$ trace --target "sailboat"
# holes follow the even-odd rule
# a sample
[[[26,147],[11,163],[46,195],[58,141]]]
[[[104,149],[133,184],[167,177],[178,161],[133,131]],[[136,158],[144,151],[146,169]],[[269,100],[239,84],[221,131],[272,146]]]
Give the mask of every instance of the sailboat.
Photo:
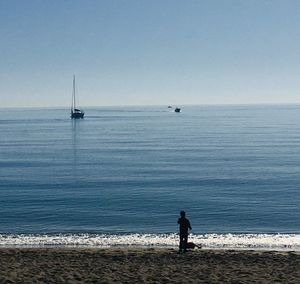
[[[75,88],[75,74],[73,77],[73,88],[72,97],[71,114],[71,118],[74,119],[79,118],[83,118],[84,116],[84,112],[81,110],[77,108],[76,107],[76,99],[75,95],[76,97]]]

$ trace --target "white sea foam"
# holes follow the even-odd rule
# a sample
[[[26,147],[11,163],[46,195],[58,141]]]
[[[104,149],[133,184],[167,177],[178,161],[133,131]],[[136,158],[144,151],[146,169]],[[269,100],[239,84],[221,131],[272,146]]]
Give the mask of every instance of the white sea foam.
[[[102,248],[118,246],[121,247],[172,247],[174,248],[178,246],[178,234],[0,234],[0,246],[5,247],[43,247],[47,246],[86,247],[98,247]],[[191,234],[189,240],[197,244],[202,244],[203,248],[210,249],[253,249],[276,250],[289,250],[300,251],[300,234],[209,234],[197,235]]]

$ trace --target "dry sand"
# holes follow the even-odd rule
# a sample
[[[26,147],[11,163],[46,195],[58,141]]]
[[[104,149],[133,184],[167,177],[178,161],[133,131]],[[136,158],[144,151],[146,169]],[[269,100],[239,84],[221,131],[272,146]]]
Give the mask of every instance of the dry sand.
[[[196,250],[179,255],[176,250],[170,249],[82,249],[54,248],[16,249],[2,248],[0,252],[0,283],[300,283],[300,254],[293,252],[271,252],[249,251]]]

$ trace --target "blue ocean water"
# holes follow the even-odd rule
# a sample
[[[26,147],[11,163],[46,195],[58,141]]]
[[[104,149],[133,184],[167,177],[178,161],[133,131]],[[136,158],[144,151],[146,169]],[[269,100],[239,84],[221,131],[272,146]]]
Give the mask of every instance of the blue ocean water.
[[[260,236],[272,236],[280,234],[283,238],[296,237],[296,246],[300,246],[300,105],[258,105],[254,106],[184,106],[181,113],[176,113],[164,106],[148,107],[102,107],[85,109],[86,117],[82,120],[70,120],[68,109],[0,109],[0,245],[5,243],[11,236],[15,239],[26,236],[82,236],[87,239],[96,236],[136,236],[140,240],[147,236],[170,236],[177,231],[177,219],[180,210],[185,210],[192,224],[194,236]]]

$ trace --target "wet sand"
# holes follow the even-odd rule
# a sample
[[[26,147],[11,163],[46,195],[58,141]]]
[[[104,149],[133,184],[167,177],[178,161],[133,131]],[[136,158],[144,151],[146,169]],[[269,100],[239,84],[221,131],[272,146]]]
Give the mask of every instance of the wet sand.
[[[179,254],[173,249],[124,249],[120,248],[104,249],[34,248],[19,249],[1,248],[0,253],[0,283],[300,283],[300,252],[268,252],[256,251],[200,250],[189,251],[185,254]]]

